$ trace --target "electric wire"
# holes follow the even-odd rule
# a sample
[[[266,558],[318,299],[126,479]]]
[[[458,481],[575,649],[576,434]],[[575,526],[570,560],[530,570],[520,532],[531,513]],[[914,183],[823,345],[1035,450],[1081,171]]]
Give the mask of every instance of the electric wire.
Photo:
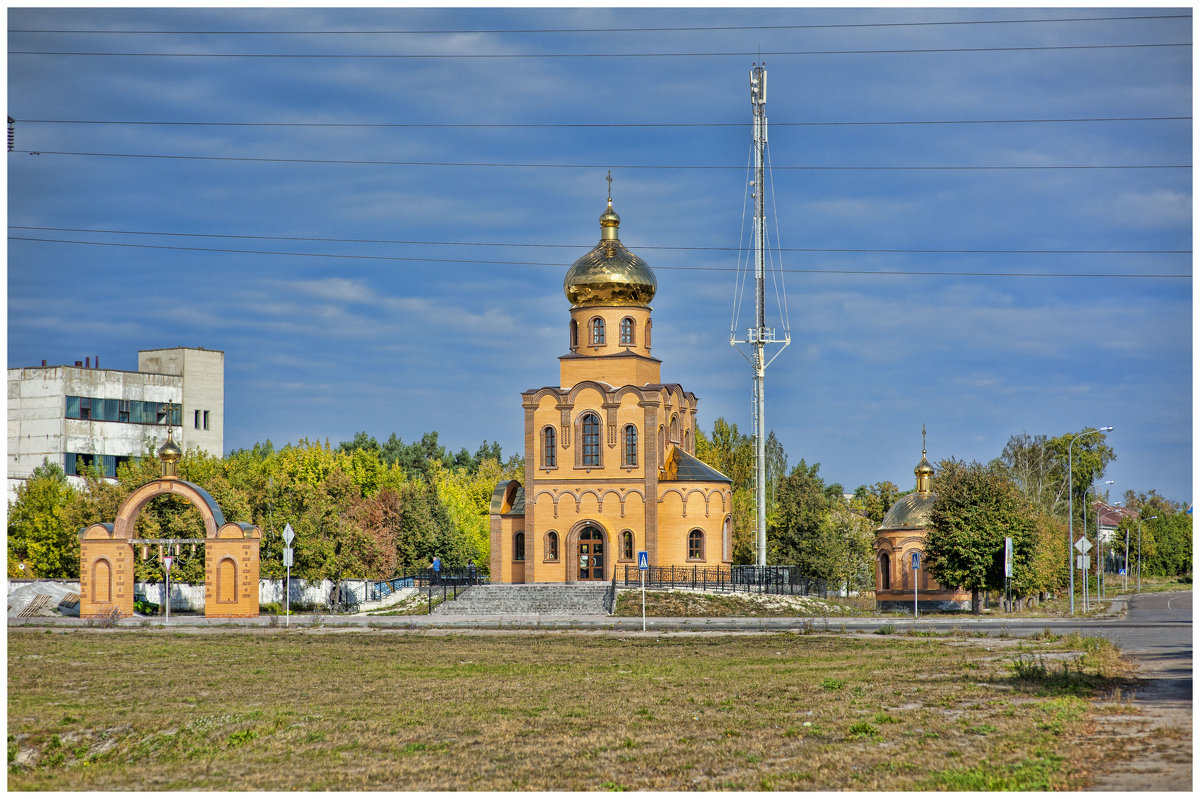
[[[330,30],[135,30],[89,29],[9,29],[9,33],[96,34],[133,35],[147,34],[170,35],[404,35],[586,33],[688,32],[751,30],[785,30],[949,26],[1062,23],[1172,19],[1191,18],[1191,14],[1168,14],[1164,15],[1147,15],[977,20],[853,23],[648,27],[590,28],[460,29],[412,29]]]
[[[117,120],[16,119],[22,124],[154,126],[326,128],[541,128],[671,128],[746,127],[751,123],[739,122],[602,122],[489,123],[467,122],[266,122]],[[1193,119],[1191,115],[1149,116],[1006,119],[948,120],[835,121],[771,122],[772,127],[892,126],[922,125],[1039,124],[1129,122],[1152,121],[1187,121]]]
[[[594,53],[563,52],[555,53],[429,53],[425,54],[403,53],[177,53],[8,50],[9,55],[100,57],[215,59],[217,58],[282,59],[449,60],[585,59],[682,58],[721,58],[726,57],[753,58],[805,56],[935,54],[990,52],[1020,52],[1075,51],[1192,47],[1191,42],[1154,42],[1148,43],[1068,45],[1039,45],[978,47],[781,51],[667,52],[615,53],[610,52]]]
[[[335,243],[440,246],[545,248],[584,249],[592,245],[508,242],[486,242],[316,237],[163,231],[20,225],[8,224],[9,230],[19,230],[192,238],[211,238]],[[1093,255],[1192,254],[1192,249],[1001,249],[869,248],[817,248],[779,247],[780,252],[864,254],[942,254]],[[688,246],[636,244],[629,245],[639,250],[746,252],[746,247]],[[742,228],[738,240],[743,241],[745,209],[748,193],[748,183],[744,192]]]
[[[652,164],[530,163],[508,162],[409,161],[397,160],[331,159],[196,155],[34,150],[12,150],[9,152],[39,156],[53,155],[62,156],[199,161],[325,164],[367,166],[415,166],[438,167],[572,169],[687,170],[730,170],[743,168],[739,166],[727,165],[679,164],[674,165]],[[1041,164],[1037,165],[804,165],[776,166],[776,170],[797,171],[998,171],[1192,169],[1190,164],[1071,165],[1066,164]]]
[[[298,252],[189,247],[180,246],[38,238],[9,235],[8,240],[42,243],[57,243],[109,247],[248,255],[278,256],[325,259],[454,264],[473,264],[552,267],[560,269],[565,265],[558,262],[545,262],[475,259]],[[992,272],[839,269],[829,268],[789,268],[783,271],[795,274],[827,274],[850,275],[962,277],[1027,277],[1050,278],[1177,278],[1192,279],[1192,274],[1174,273],[1148,273]],[[737,272],[737,267],[655,266],[655,270],[710,272]]]

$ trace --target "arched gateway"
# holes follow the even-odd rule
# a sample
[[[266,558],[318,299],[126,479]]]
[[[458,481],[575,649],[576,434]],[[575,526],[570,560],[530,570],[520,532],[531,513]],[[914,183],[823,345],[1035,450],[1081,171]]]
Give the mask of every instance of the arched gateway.
[[[106,616],[116,610],[123,616],[132,616],[134,612],[134,544],[203,543],[205,550],[205,617],[256,617],[259,613],[259,586],[261,530],[254,525],[225,521],[222,512],[210,494],[199,486],[179,479],[177,473],[181,452],[169,434],[168,440],[158,452],[162,463],[162,477],[138,488],[120,506],[114,524],[96,523],[80,531],[80,616],[85,619]],[[202,515],[206,538],[198,540],[155,542],[133,539],[134,522],[142,509],[152,498],[172,493],[190,502]]]

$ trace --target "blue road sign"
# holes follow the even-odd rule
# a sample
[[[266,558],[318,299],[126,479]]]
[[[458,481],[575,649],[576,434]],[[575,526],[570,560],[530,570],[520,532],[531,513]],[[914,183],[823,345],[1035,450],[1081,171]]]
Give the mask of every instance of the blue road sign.
[[[648,555],[647,551],[638,551],[638,568],[643,571],[648,570]]]
[[[1123,577],[1126,573],[1126,569],[1122,567],[1119,571],[1119,575]]]
[[[912,552],[912,570],[919,570],[920,566],[920,552]]]

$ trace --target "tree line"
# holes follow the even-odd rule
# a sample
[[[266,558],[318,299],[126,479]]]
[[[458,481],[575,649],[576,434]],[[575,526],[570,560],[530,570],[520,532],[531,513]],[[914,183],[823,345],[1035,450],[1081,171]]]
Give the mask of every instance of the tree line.
[[[436,554],[446,566],[488,568],[490,540],[487,514],[491,495],[498,481],[523,475],[523,459],[518,456],[503,460],[499,444],[484,442],[475,453],[445,451],[434,431],[407,445],[393,434],[383,445],[364,432],[336,446],[306,441],[276,449],[270,441],[217,458],[197,451],[186,452],[178,465],[180,478],[200,485],[212,495],[227,520],[251,522],[262,528],[261,573],[264,578],[283,577],[281,529],[290,522],[295,532],[293,576],[313,580],[359,577],[385,579],[402,569],[426,567]],[[159,476],[160,464],[152,449],[121,466],[115,483],[85,469],[83,488],[73,487],[60,466],[44,462],[22,486],[8,508],[8,574],[14,577],[79,577],[79,530],[93,523],[113,521],[121,504],[135,489]],[[137,538],[204,538],[200,513],[183,499],[169,494],[152,499],[139,514],[135,526]],[[185,582],[204,582],[203,547],[182,546],[171,576]],[[135,574],[139,580],[162,580],[158,547],[135,547]]]
[[[263,529],[262,576],[283,577],[281,528],[290,522],[295,530],[293,575],[313,580],[349,577],[388,578],[400,569],[426,566],[436,554],[448,568],[473,564],[486,573],[490,562],[488,507],[498,481],[523,477],[523,457],[504,457],[499,444],[484,441],[475,453],[446,451],[434,431],[406,444],[393,434],[383,443],[363,431],[337,445],[304,441],[277,449],[269,441],[219,458],[192,451],[180,461],[180,477],[205,487],[231,521],[250,521]],[[1003,538],[1014,538],[1014,589],[1020,597],[1061,590],[1067,580],[1067,514],[1073,506],[1079,536],[1085,505],[1094,498],[1092,487],[1116,456],[1102,432],[1088,431],[1088,435],[1012,436],[1000,456],[986,464],[943,459],[934,478],[935,499],[923,566],[937,582],[977,592],[1003,588]],[[838,483],[826,483],[817,464],[801,460],[789,470],[787,454],[773,432],[766,441],[768,563],[796,565],[804,575],[853,591],[874,587],[874,533],[893,504],[907,493],[886,479],[848,492]],[[10,576],[78,577],[79,529],[115,518],[118,507],[137,487],[158,477],[159,460],[152,451],[120,467],[116,483],[85,471],[85,486],[73,488],[60,466],[44,463],[20,488],[8,508],[8,570]],[[756,560],[755,453],[753,438],[719,417],[710,431],[696,430],[696,456],[732,479],[733,561],[744,565]],[[1123,504],[1140,517],[1144,575],[1174,575],[1191,573],[1191,516],[1186,507],[1156,494],[1126,491]],[[165,495],[150,501],[137,518],[138,538],[203,538],[201,515],[183,499]],[[183,549],[173,575],[183,581],[203,581],[202,547],[194,552]],[[135,569],[139,580],[162,579],[158,552],[138,550]],[[1124,520],[1117,537],[1136,541],[1138,518]],[[1067,486],[1067,447],[1072,439],[1073,482]]]

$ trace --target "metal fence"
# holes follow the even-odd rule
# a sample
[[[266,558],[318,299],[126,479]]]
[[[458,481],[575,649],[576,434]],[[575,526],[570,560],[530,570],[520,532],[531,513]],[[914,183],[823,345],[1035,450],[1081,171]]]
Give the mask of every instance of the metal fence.
[[[427,589],[444,586],[454,589],[472,585],[481,585],[490,583],[490,577],[472,566],[464,568],[444,568],[437,572],[429,568],[400,570],[391,579],[375,581],[367,585],[365,601],[379,601],[398,590],[409,588]]]
[[[633,566],[625,565],[623,578],[614,577],[615,582],[625,587],[641,586],[644,574],[646,588],[688,588],[705,590],[816,596],[828,596],[826,581],[803,577],[795,566],[677,567],[651,567],[644,572]]]

